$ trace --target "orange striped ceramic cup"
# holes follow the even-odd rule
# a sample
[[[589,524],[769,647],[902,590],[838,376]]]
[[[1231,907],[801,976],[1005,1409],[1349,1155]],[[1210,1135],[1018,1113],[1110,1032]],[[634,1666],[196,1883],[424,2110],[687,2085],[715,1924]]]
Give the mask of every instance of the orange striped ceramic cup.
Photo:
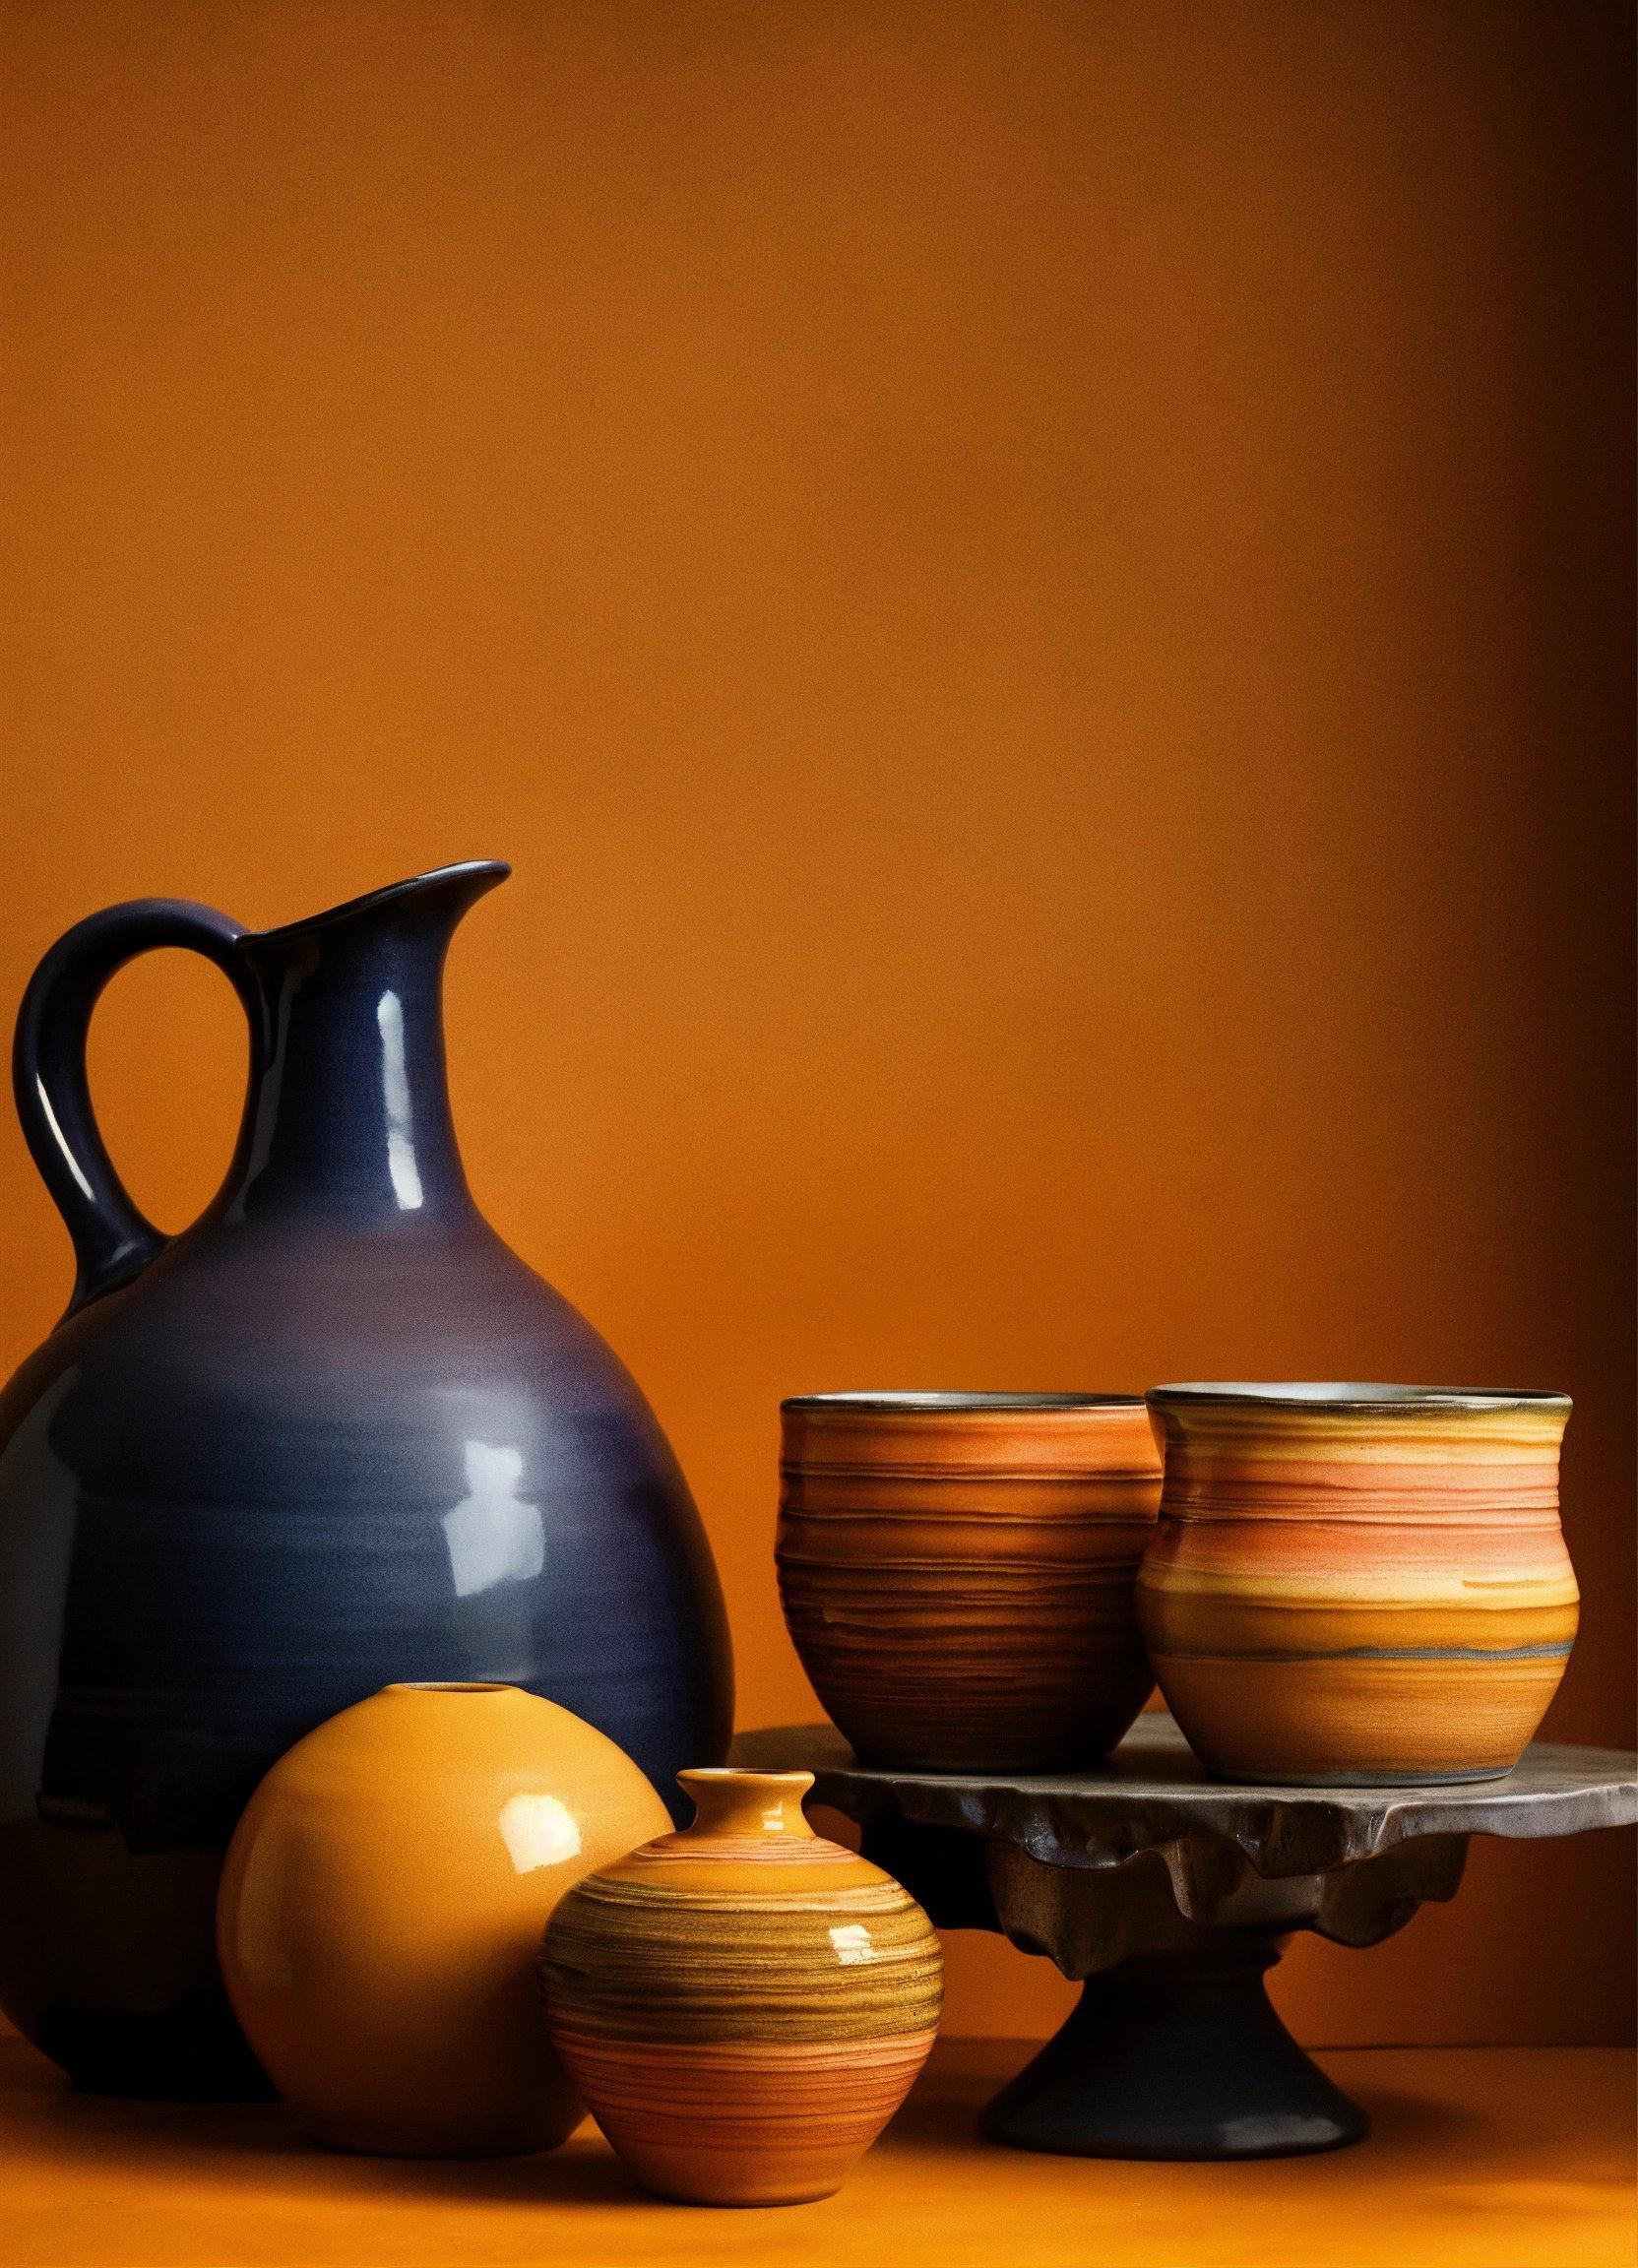
[[[794,1644],[822,1704],[861,1757],[904,1768],[1043,1770],[1098,1761],[1121,1738],[1153,1686],[1132,1605],[1136,1570],[1153,1531],[1160,1490],[1160,1459],[1142,1400],[1105,1394],[909,1393],[804,1395],[783,1403],[782,1497],[776,1551],[783,1607]]]
[[[1326,1785],[1488,1779],[1508,1772],[1533,1736],[1561,1678],[1578,1623],[1578,1592],[1558,1522],[1558,1463],[1570,1399],[1549,1393],[1338,1384],[1202,1384],[1160,1387],[1148,1395],[1166,1468],[1159,1528],[1138,1581],[1138,1613],[1161,1688],[1190,1743],[1212,1771],[1249,1781]]]

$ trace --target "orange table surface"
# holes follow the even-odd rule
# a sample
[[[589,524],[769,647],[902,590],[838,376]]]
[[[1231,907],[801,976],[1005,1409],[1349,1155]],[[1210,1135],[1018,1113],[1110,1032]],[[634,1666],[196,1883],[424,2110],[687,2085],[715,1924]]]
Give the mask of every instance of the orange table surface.
[[[984,2144],[974,2132],[975,2110],[1027,2052],[1012,2041],[944,2042],[911,2101],[837,2198],[798,2208],[724,2211],[663,2205],[636,2193],[590,2122],[557,2154],[502,2161],[430,2163],[342,2156],[311,2148],[280,2107],[192,2108],[124,2104],[77,2096],[20,2040],[0,2038],[0,2261],[11,2268],[255,2268],[262,2264],[412,2263],[418,2268],[511,2268],[509,2264],[812,2263],[814,2268],[951,2268],[970,2262],[1062,2268],[1623,2268],[1635,2252],[1633,2057],[1614,2049],[1366,2049],[1324,2054],[1325,2068],[1371,2110],[1376,2131],[1363,2145],[1326,2157],[1232,2165],[1164,2166],[1029,2156]]]

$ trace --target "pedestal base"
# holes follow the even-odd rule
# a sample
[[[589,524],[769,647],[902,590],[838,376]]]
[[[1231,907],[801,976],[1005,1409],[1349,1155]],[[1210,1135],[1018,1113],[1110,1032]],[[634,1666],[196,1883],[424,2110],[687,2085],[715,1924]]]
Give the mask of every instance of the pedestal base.
[[[1330,2082],[1293,2040],[1269,2002],[1262,1978],[1279,1953],[1265,1943],[1206,1952],[1128,1959],[1087,1981],[1075,2012],[1037,2056],[988,2106],[981,2123],[987,2137],[1017,2147],[1063,2154],[1158,2160],[1252,2158],[1321,2152],[1362,2139],[1369,2127],[1365,2113]]]

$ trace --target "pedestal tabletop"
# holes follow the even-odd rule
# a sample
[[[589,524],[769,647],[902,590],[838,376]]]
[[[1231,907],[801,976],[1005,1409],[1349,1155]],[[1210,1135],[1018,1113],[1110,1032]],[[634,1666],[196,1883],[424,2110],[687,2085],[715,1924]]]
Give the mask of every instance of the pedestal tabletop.
[[[1169,1713],[1146,1711],[1103,1766],[1078,1774],[982,1774],[887,1769],[862,1763],[832,1725],[754,1730],[735,1738],[732,1761],[753,1768],[803,1768],[815,1773],[815,1797],[858,1818],[889,1810],[917,1825],[951,1827],[1012,1844],[1050,1863],[1101,1866],[1192,1835],[1231,1842],[1267,1876],[1322,1870],[1378,1855],[1414,1837],[1480,1832],[1515,1838],[1548,1837],[1633,1822],[1638,1816],[1638,1755],[1604,1748],[1536,1743],[1510,1775],[1487,1782],[1342,1788],[1234,1784],[1215,1779],[1199,1764]]]

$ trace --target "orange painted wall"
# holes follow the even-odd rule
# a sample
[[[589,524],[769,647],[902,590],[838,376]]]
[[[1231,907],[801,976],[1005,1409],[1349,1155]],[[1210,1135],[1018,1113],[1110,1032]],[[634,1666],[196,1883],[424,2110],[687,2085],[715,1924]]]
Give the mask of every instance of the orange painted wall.
[[[732,1598],[745,1724],[810,1712],[771,1579],[778,1397],[842,1384],[1122,1386],[1183,1375],[1362,1375],[1568,1387],[1567,1529],[1588,1604],[1553,1733],[1620,1741],[1632,1733],[1630,12],[1591,0],[1064,0],[287,1],[9,6],[0,35],[5,479],[0,1009],[61,926],[119,896],[175,892],[274,922],[447,857],[509,854],[518,878],[474,915],[450,971],[453,1074],[471,1176],[497,1226],[601,1326],[646,1384],[693,1478]],[[1282,1972],[1282,2003],[1310,2040],[1611,2039],[1631,2009],[1630,1838],[1476,1850],[1462,1898],[1368,1956],[1300,1943]],[[242,1041],[220,983],[170,956],[119,979],[94,1036],[97,1095],[139,1195],[174,1226],[209,1195],[234,1121]],[[0,1130],[0,1357],[22,1356],[66,1295],[66,1247],[8,1115]],[[968,1939],[956,1947],[956,2028],[1043,2026],[1067,1996],[1040,1963]]]

